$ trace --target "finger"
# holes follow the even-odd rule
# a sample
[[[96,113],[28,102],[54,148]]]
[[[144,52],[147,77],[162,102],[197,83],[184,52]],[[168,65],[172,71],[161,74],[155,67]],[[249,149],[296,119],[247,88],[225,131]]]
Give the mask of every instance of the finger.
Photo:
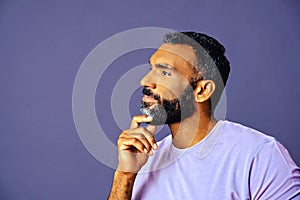
[[[120,138],[119,141],[119,149],[122,150],[128,150],[133,147],[134,147],[140,152],[144,153],[148,153],[147,149],[145,152],[145,148],[146,149],[144,145],[141,141],[136,138],[125,138],[127,139]]]
[[[148,128],[150,129],[149,130],[145,127],[140,127],[133,130],[131,130],[135,132],[133,133],[139,133],[143,134],[143,135],[151,145],[152,149],[155,149],[156,150],[158,146],[157,147],[156,141],[154,137],[154,133],[156,129],[157,128],[152,126]],[[150,132],[151,131],[153,132]]]
[[[148,139],[144,137],[145,138],[140,138],[139,141],[142,142],[145,147],[144,152],[150,153],[152,148],[152,146],[148,140]]]
[[[142,142],[145,147],[148,153],[149,152],[151,151],[151,148],[155,149],[155,139],[151,133],[147,131],[148,130],[144,127],[142,127],[138,128],[129,130],[128,131],[123,133],[122,136],[124,138],[135,138]]]
[[[139,127],[140,123],[146,122],[150,122],[154,119],[152,117],[145,115],[141,115],[137,116],[134,116],[132,120],[130,128],[133,129],[131,128],[135,128]]]

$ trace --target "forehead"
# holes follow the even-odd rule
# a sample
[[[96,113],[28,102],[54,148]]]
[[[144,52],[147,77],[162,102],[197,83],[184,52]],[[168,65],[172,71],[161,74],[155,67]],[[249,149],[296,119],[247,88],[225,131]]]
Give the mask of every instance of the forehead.
[[[150,64],[152,65],[159,64],[166,64],[173,67],[177,70],[182,71],[180,70],[185,70],[193,68],[194,64],[195,62],[196,64],[196,58],[195,53],[192,47],[188,45],[178,44],[162,44],[156,52],[151,56],[150,60]]]

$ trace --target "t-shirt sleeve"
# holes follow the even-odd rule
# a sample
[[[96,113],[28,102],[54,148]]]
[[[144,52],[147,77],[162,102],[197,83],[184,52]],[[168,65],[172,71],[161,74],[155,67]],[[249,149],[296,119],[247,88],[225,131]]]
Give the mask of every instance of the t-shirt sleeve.
[[[267,141],[260,145],[256,150],[249,168],[249,191],[250,199],[257,200],[273,199],[280,200],[295,199],[300,200],[300,170],[294,162],[285,148],[285,147],[275,140],[270,140],[272,141]]]

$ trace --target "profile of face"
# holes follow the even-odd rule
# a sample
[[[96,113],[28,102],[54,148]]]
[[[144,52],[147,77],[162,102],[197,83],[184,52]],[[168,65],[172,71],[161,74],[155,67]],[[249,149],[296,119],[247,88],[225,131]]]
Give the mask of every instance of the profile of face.
[[[179,122],[191,116],[195,111],[195,100],[193,88],[191,86],[191,79],[195,74],[191,63],[194,63],[196,58],[194,51],[191,46],[176,44],[163,44],[152,56],[150,59],[151,68],[147,75],[141,80],[141,85],[144,87],[142,92],[144,95],[141,102],[141,107],[140,111],[145,114],[154,118],[151,124],[155,125],[170,124]]]

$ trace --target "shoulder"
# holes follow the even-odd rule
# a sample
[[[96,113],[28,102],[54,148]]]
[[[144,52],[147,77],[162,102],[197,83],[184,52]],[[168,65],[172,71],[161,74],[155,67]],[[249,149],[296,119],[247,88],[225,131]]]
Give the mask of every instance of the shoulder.
[[[280,156],[288,161],[289,157],[287,151],[275,138],[256,130],[240,124],[228,121],[224,121],[218,144],[216,147],[216,151],[223,152],[223,155],[231,158],[231,160],[234,160],[238,163],[245,163],[249,166],[253,159],[257,158],[258,156],[265,161],[268,160],[270,155],[279,155],[277,159],[278,160]]]
[[[270,142],[275,142],[276,140],[275,138],[259,131],[241,124],[229,121],[224,121],[223,126],[223,128],[221,138],[225,143],[233,145],[233,147],[238,148],[242,148],[240,149],[251,151],[255,151],[261,147],[263,145]]]
[[[220,142],[222,144],[230,145],[237,150],[244,152],[246,151],[251,154],[249,155],[251,160],[260,157],[260,161],[265,161],[274,159],[273,162],[280,160],[284,164],[290,166],[295,165],[291,158],[286,148],[278,141],[273,137],[256,130],[240,124],[228,121],[224,121]],[[265,159],[261,158],[265,157]]]
[[[239,135],[251,141],[248,142],[253,142],[253,141],[257,142],[258,141],[273,140],[274,138],[266,134],[254,129],[244,125],[226,120],[225,122],[224,120],[224,126],[223,129],[227,132],[225,133],[235,137]]]
[[[249,181],[249,193],[253,199],[259,199],[260,196],[263,199],[288,199],[298,194],[300,189],[300,171],[299,169],[290,156],[286,148],[279,142],[275,138],[256,130],[237,123],[226,121],[224,123],[222,135],[224,144],[231,145],[230,151],[236,152],[236,157],[240,158],[244,156],[246,158],[246,168],[249,173],[247,181]]]

